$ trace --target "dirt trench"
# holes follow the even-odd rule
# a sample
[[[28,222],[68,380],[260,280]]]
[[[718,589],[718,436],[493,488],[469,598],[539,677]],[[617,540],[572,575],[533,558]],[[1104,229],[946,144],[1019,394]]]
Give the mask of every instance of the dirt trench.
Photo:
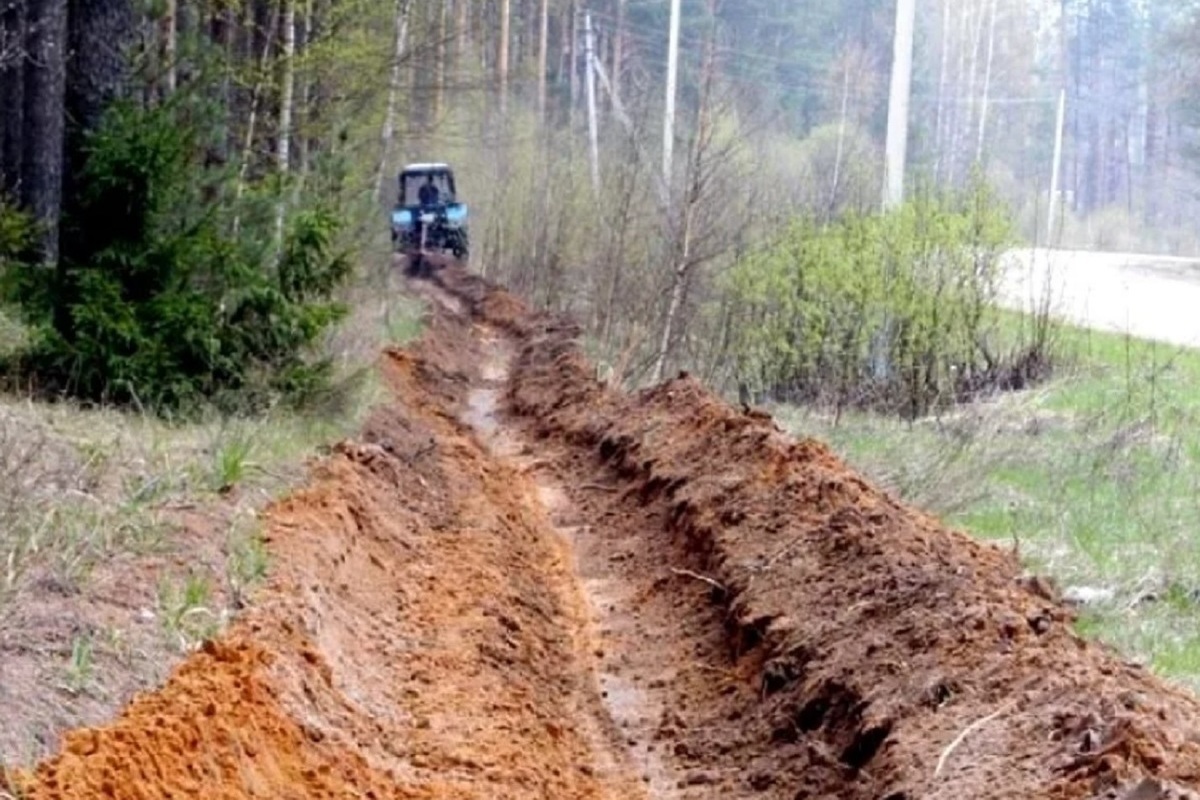
[[[1200,786],[1200,702],[1074,635],[1069,612],[1046,583],[1024,577],[1011,554],[960,535],[869,486],[818,443],[791,441],[759,412],[733,410],[686,376],[632,396],[602,386],[574,343],[579,330],[462,271],[448,268],[410,288],[432,302],[427,333],[414,348],[384,354],[380,366],[394,397],[354,440],[312,463],[309,486],[269,508],[264,519],[273,579],[228,633],[185,662],[161,689],[141,695],[108,727],[70,732],[57,756],[6,779],[23,797],[572,798],[1153,798],[1188,797]]]

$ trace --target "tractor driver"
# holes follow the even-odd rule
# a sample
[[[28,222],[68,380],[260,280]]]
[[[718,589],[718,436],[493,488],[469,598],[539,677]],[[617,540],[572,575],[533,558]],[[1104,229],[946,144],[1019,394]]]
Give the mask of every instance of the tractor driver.
[[[436,205],[439,199],[439,192],[437,188],[434,184],[434,177],[432,174],[427,176],[426,182],[420,187],[419,194],[419,201],[421,205],[426,207]]]

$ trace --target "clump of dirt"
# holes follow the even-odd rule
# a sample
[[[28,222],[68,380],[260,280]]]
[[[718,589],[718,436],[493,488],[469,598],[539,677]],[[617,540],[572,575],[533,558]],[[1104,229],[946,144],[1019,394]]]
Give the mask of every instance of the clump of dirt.
[[[750,679],[754,693],[732,690],[743,707],[729,709],[724,729],[688,739],[724,791],[782,797],[1118,797],[1147,790],[1142,779],[1158,779],[1165,797],[1170,785],[1200,788],[1200,701],[1072,632],[1072,611],[1039,581],[1027,581],[1014,554],[955,532],[871,486],[819,443],[786,438],[765,415],[735,410],[687,376],[630,396],[603,388],[559,319],[526,324],[510,387],[510,404],[545,441],[566,443],[565,462],[600,469],[626,509],[656,509],[665,529],[643,531],[673,542],[675,569],[707,583],[727,620],[728,672]],[[501,299],[473,305],[484,320]],[[676,593],[678,584],[666,581],[658,590]],[[457,278],[446,272],[442,282],[453,290]]]
[[[103,729],[84,729],[68,733],[60,756],[40,766],[32,778],[18,780],[23,797],[71,800],[100,797],[120,798],[169,797],[276,797],[281,786],[307,797],[391,796],[388,779],[373,772],[357,754],[318,743],[283,709],[276,691],[264,677],[273,657],[252,643],[233,641],[209,645],[178,668],[162,691],[142,695],[132,703],[115,723]]]

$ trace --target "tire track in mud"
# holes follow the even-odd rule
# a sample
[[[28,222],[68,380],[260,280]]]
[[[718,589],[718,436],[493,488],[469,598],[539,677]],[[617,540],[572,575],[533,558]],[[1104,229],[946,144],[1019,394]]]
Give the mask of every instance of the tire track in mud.
[[[581,665],[590,671],[593,707],[579,716],[596,753],[607,755],[606,772],[610,775],[632,767],[643,783],[636,795],[662,800],[684,796],[678,789],[688,778],[673,749],[656,725],[667,715],[669,664],[676,657],[691,657],[679,640],[679,629],[667,616],[656,616],[657,625],[650,631],[642,621],[644,611],[636,609],[639,597],[651,588],[617,564],[632,556],[629,539],[612,535],[616,530],[597,521],[596,508],[581,499],[580,492],[608,492],[610,487],[584,482],[579,490],[564,482],[563,452],[556,452],[533,439],[504,408],[515,349],[502,332],[485,327],[480,335],[482,384],[470,392],[464,418],[494,455],[526,474],[550,525],[556,530],[578,583],[584,615],[576,633]]]
[[[462,419],[476,432],[482,443],[494,456],[513,467],[527,484],[523,491],[535,498],[549,528],[557,534],[563,560],[577,572],[579,568],[576,535],[580,527],[563,514],[569,513],[563,489],[554,478],[543,471],[530,446],[506,417],[501,406],[510,374],[513,347],[500,333],[485,330],[481,336],[481,384],[470,391]],[[577,656],[589,690],[582,706],[574,715],[598,762],[599,773],[610,780],[622,775],[631,776],[640,775],[646,786],[628,782],[624,790],[629,797],[665,798],[663,770],[657,760],[641,759],[636,765],[641,769],[633,773],[620,727],[629,727],[611,691],[597,688],[598,662],[605,652],[597,629],[596,602],[601,598],[584,583],[571,589],[577,610],[576,623],[572,632]]]
[[[373,415],[358,441],[342,443],[314,463],[307,487],[271,507],[263,518],[273,577],[230,631],[188,659],[161,689],[139,696],[112,725],[69,733],[59,754],[28,771],[1,776],[26,798],[616,798],[845,798],[857,800],[976,797],[1141,800],[1192,797],[1200,786],[1200,702],[1073,635],[1070,612],[1043,585],[1025,580],[1011,555],[948,530],[870,487],[817,443],[788,440],[763,416],[734,411],[685,377],[630,396],[597,383],[575,344],[578,330],[461,271],[448,268],[412,289],[432,302],[427,332],[413,349],[386,353],[380,365],[394,401]]]
[[[469,419],[498,457],[513,461],[536,484],[540,502],[567,549],[588,608],[588,626],[581,633],[591,655],[597,691],[620,748],[631,758],[651,799],[708,798],[725,778],[703,754],[704,740],[735,735],[727,722],[739,703],[753,701],[752,682],[738,675],[729,657],[723,621],[712,599],[713,587],[691,568],[696,562],[662,536],[666,519],[611,483],[611,476],[587,463],[574,448],[539,439],[529,424],[506,409],[512,386],[513,345],[500,331],[484,326],[482,370],[493,379],[489,386],[473,390]],[[740,768],[726,769],[738,783]]]

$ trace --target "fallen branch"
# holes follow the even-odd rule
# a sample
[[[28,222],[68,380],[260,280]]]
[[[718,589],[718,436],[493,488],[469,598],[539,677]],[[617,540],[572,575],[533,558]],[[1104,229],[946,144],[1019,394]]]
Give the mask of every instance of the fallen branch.
[[[990,714],[974,722],[965,728],[947,747],[942,753],[938,761],[933,778],[938,779],[949,757],[965,739],[971,733],[997,717],[1015,705],[1015,701],[1011,701]]]
[[[724,585],[712,578],[686,569],[671,568],[671,572],[676,575],[687,577],[703,582],[725,593],[729,592]]]

